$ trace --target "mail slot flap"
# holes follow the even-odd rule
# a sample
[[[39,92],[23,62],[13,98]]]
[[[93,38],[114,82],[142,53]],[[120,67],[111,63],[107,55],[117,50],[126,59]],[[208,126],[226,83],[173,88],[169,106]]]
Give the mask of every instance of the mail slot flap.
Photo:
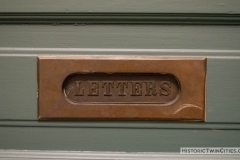
[[[94,120],[98,119],[119,120],[193,120],[201,121],[205,120],[205,90],[206,68],[206,58],[180,57],[150,57],[128,56],[72,56],[39,56],[38,68],[39,100],[39,120],[68,119],[83,119]]]

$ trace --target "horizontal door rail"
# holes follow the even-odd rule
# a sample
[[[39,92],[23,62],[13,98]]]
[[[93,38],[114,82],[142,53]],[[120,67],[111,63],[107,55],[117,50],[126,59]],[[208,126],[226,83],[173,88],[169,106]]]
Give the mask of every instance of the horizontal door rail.
[[[181,154],[178,152],[130,152],[132,153],[124,152],[114,152],[92,151],[56,151],[40,150],[42,151],[36,150],[0,150],[0,158],[5,158],[10,160],[19,159],[30,159],[34,160],[45,159],[70,159],[68,160],[77,159],[115,159],[130,160],[128,159],[137,160],[146,160],[144,159],[156,160],[161,159],[165,160],[184,159],[191,159],[195,158],[200,159],[210,159],[215,160],[215,159],[219,160],[223,159],[239,159],[240,155],[225,155],[221,154],[221,156],[217,155],[196,155],[198,154],[192,155]]]
[[[204,13],[59,13],[38,13],[34,12],[30,13],[11,13],[6,12],[4,13],[0,13],[0,24],[73,24],[77,25],[86,24],[155,24],[178,25],[186,25],[184,24],[191,25],[240,25],[240,14],[226,14]]]

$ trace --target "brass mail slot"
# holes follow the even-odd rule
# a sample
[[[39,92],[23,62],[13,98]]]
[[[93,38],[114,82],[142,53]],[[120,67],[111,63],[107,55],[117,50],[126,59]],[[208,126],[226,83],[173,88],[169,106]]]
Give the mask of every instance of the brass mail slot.
[[[205,100],[206,62],[206,58],[182,57],[153,57],[121,56],[117,57],[113,56],[39,56],[38,69],[39,101],[39,120],[94,120],[184,120],[205,121]]]

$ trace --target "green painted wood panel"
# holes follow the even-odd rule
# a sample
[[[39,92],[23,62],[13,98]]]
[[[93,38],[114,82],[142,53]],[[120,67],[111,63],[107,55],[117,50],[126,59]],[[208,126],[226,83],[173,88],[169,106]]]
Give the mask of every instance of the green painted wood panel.
[[[200,49],[223,50],[239,50],[240,48],[239,41],[240,43],[240,26],[205,26],[173,25],[169,26],[165,25],[82,25],[78,26],[70,25],[59,25],[55,26],[51,25],[0,25],[0,47],[7,47],[14,48],[18,47],[29,48],[107,48],[140,49],[192,49],[196,50]],[[143,54],[149,54],[147,51]]]
[[[87,12],[120,12],[147,13],[193,13],[240,13],[239,8],[240,2],[237,0],[175,0],[147,0],[149,1],[141,0],[56,0],[34,0],[36,1],[28,0],[0,0],[0,12]]]
[[[0,145],[1,149],[11,149],[34,150],[62,150],[85,151],[116,151],[139,152],[179,152],[181,147],[240,147],[239,141],[240,141],[240,130],[205,130],[183,129],[135,129],[113,128],[69,128],[47,127],[0,127]]]
[[[207,121],[212,122],[240,122],[240,97],[239,99],[240,93],[240,60],[238,56],[234,58],[224,58],[216,59],[208,58],[208,64],[212,64],[207,66],[207,116]],[[216,115],[217,116],[213,116],[213,114]]]
[[[10,120],[17,119],[36,119],[37,113],[37,57],[13,56],[5,56],[0,58],[0,86],[1,90],[0,95],[0,115],[1,119],[6,119]]]
[[[126,160],[132,159],[137,160],[160,160],[158,159],[165,160],[171,160],[182,159],[189,160],[187,159],[209,160],[235,160],[240,158],[240,155],[232,154],[220,155],[222,156],[216,155],[189,155],[177,153],[170,152],[164,153],[166,152],[112,152],[90,151],[58,151],[32,150],[0,150],[0,158],[9,160],[13,160],[20,159],[42,160],[59,159],[59,158],[63,159],[72,160],[79,159],[77,160],[96,159],[110,159],[119,160],[117,159]]]

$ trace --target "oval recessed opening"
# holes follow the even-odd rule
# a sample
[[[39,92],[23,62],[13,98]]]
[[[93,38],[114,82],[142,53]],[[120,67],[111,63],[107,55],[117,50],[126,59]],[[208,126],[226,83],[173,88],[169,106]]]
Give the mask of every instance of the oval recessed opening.
[[[76,73],[68,76],[64,81],[63,86],[63,91],[66,98],[69,102],[76,104],[93,104],[91,103],[100,104],[158,104],[165,105],[174,103],[178,99],[180,92],[180,84],[178,80],[174,75],[170,74],[148,73],[114,73],[110,74],[104,73]]]

